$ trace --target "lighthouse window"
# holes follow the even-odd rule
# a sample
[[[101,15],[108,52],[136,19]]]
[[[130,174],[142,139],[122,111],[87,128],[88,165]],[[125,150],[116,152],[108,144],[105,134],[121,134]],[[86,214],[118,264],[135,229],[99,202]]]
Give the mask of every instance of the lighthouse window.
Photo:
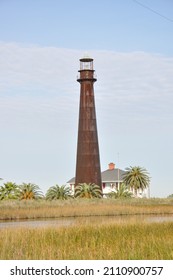
[[[84,65],[84,69],[90,69],[90,63],[89,62],[85,62]]]

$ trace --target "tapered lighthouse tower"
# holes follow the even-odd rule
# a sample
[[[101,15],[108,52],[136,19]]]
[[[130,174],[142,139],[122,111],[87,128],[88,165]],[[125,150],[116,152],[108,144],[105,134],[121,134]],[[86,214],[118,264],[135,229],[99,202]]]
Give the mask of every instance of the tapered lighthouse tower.
[[[80,84],[80,102],[79,115],[78,138],[77,151],[76,170],[75,185],[78,185],[80,183],[93,183],[101,187],[102,186],[101,179],[100,161],[99,150],[97,129],[96,116],[94,94],[94,83],[96,80],[94,73],[93,66],[93,59],[88,57],[80,59],[80,65],[79,76],[77,80]]]

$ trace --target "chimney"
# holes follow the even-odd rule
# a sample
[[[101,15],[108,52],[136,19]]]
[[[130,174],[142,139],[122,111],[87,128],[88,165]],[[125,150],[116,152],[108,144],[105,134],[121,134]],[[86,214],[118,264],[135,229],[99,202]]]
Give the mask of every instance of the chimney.
[[[108,164],[109,170],[111,170],[115,169],[115,164],[111,162],[111,163]]]

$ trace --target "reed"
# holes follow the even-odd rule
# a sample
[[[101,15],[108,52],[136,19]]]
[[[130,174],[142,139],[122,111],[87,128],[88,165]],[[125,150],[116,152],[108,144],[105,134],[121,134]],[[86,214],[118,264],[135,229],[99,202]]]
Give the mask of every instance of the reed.
[[[43,200],[35,201],[0,201],[0,220],[27,219],[50,218],[68,217],[87,216],[100,216],[123,215],[153,214],[173,214],[173,199],[122,199],[118,200],[110,199],[93,199],[89,200],[81,199],[71,199],[66,201],[47,201]]]
[[[173,223],[168,223],[168,222],[159,224],[155,223],[150,224],[142,223],[125,223],[115,224],[112,222],[93,225],[88,225],[82,224],[70,227],[55,228],[29,229],[25,228],[5,229],[0,229],[0,259],[9,260],[7,259],[16,260],[30,259],[39,260],[87,260],[111,260],[115,259],[120,260],[134,260],[139,259],[143,260],[173,259]]]

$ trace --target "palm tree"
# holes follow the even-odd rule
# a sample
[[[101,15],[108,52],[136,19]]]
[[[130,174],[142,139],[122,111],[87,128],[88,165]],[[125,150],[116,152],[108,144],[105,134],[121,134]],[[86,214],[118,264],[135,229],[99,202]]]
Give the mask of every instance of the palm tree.
[[[46,199],[49,200],[55,200],[60,199],[65,200],[72,197],[71,193],[71,189],[70,188],[65,186],[65,185],[60,186],[56,184],[56,185],[49,188],[46,194]]]
[[[20,199],[24,200],[39,199],[43,197],[43,194],[39,187],[39,186],[36,185],[31,183],[23,183],[20,187]]]
[[[101,198],[102,196],[102,192],[99,186],[94,184],[88,183],[90,184],[82,183],[84,184],[79,184],[79,185],[75,187],[75,197],[84,198]]]
[[[19,188],[17,184],[12,182],[7,182],[3,184],[4,185],[0,187],[0,200],[7,199],[15,199],[19,197]]]
[[[124,175],[123,176],[123,183],[127,186],[132,190],[134,190],[135,194],[136,197],[137,195],[138,190],[142,190],[142,192],[145,188],[149,187],[150,179],[149,174],[146,169],[138,166],[132,167],[130,165],[130,168],[126,168],[126,171]]]
[[[119,188],[118,190],[114,191],[113,191],[107,195],[108,197],[113,198],[128,198],[132,197],[133,193],[132,195],[132,192],[130,192],[128,187],[122,183]]]

